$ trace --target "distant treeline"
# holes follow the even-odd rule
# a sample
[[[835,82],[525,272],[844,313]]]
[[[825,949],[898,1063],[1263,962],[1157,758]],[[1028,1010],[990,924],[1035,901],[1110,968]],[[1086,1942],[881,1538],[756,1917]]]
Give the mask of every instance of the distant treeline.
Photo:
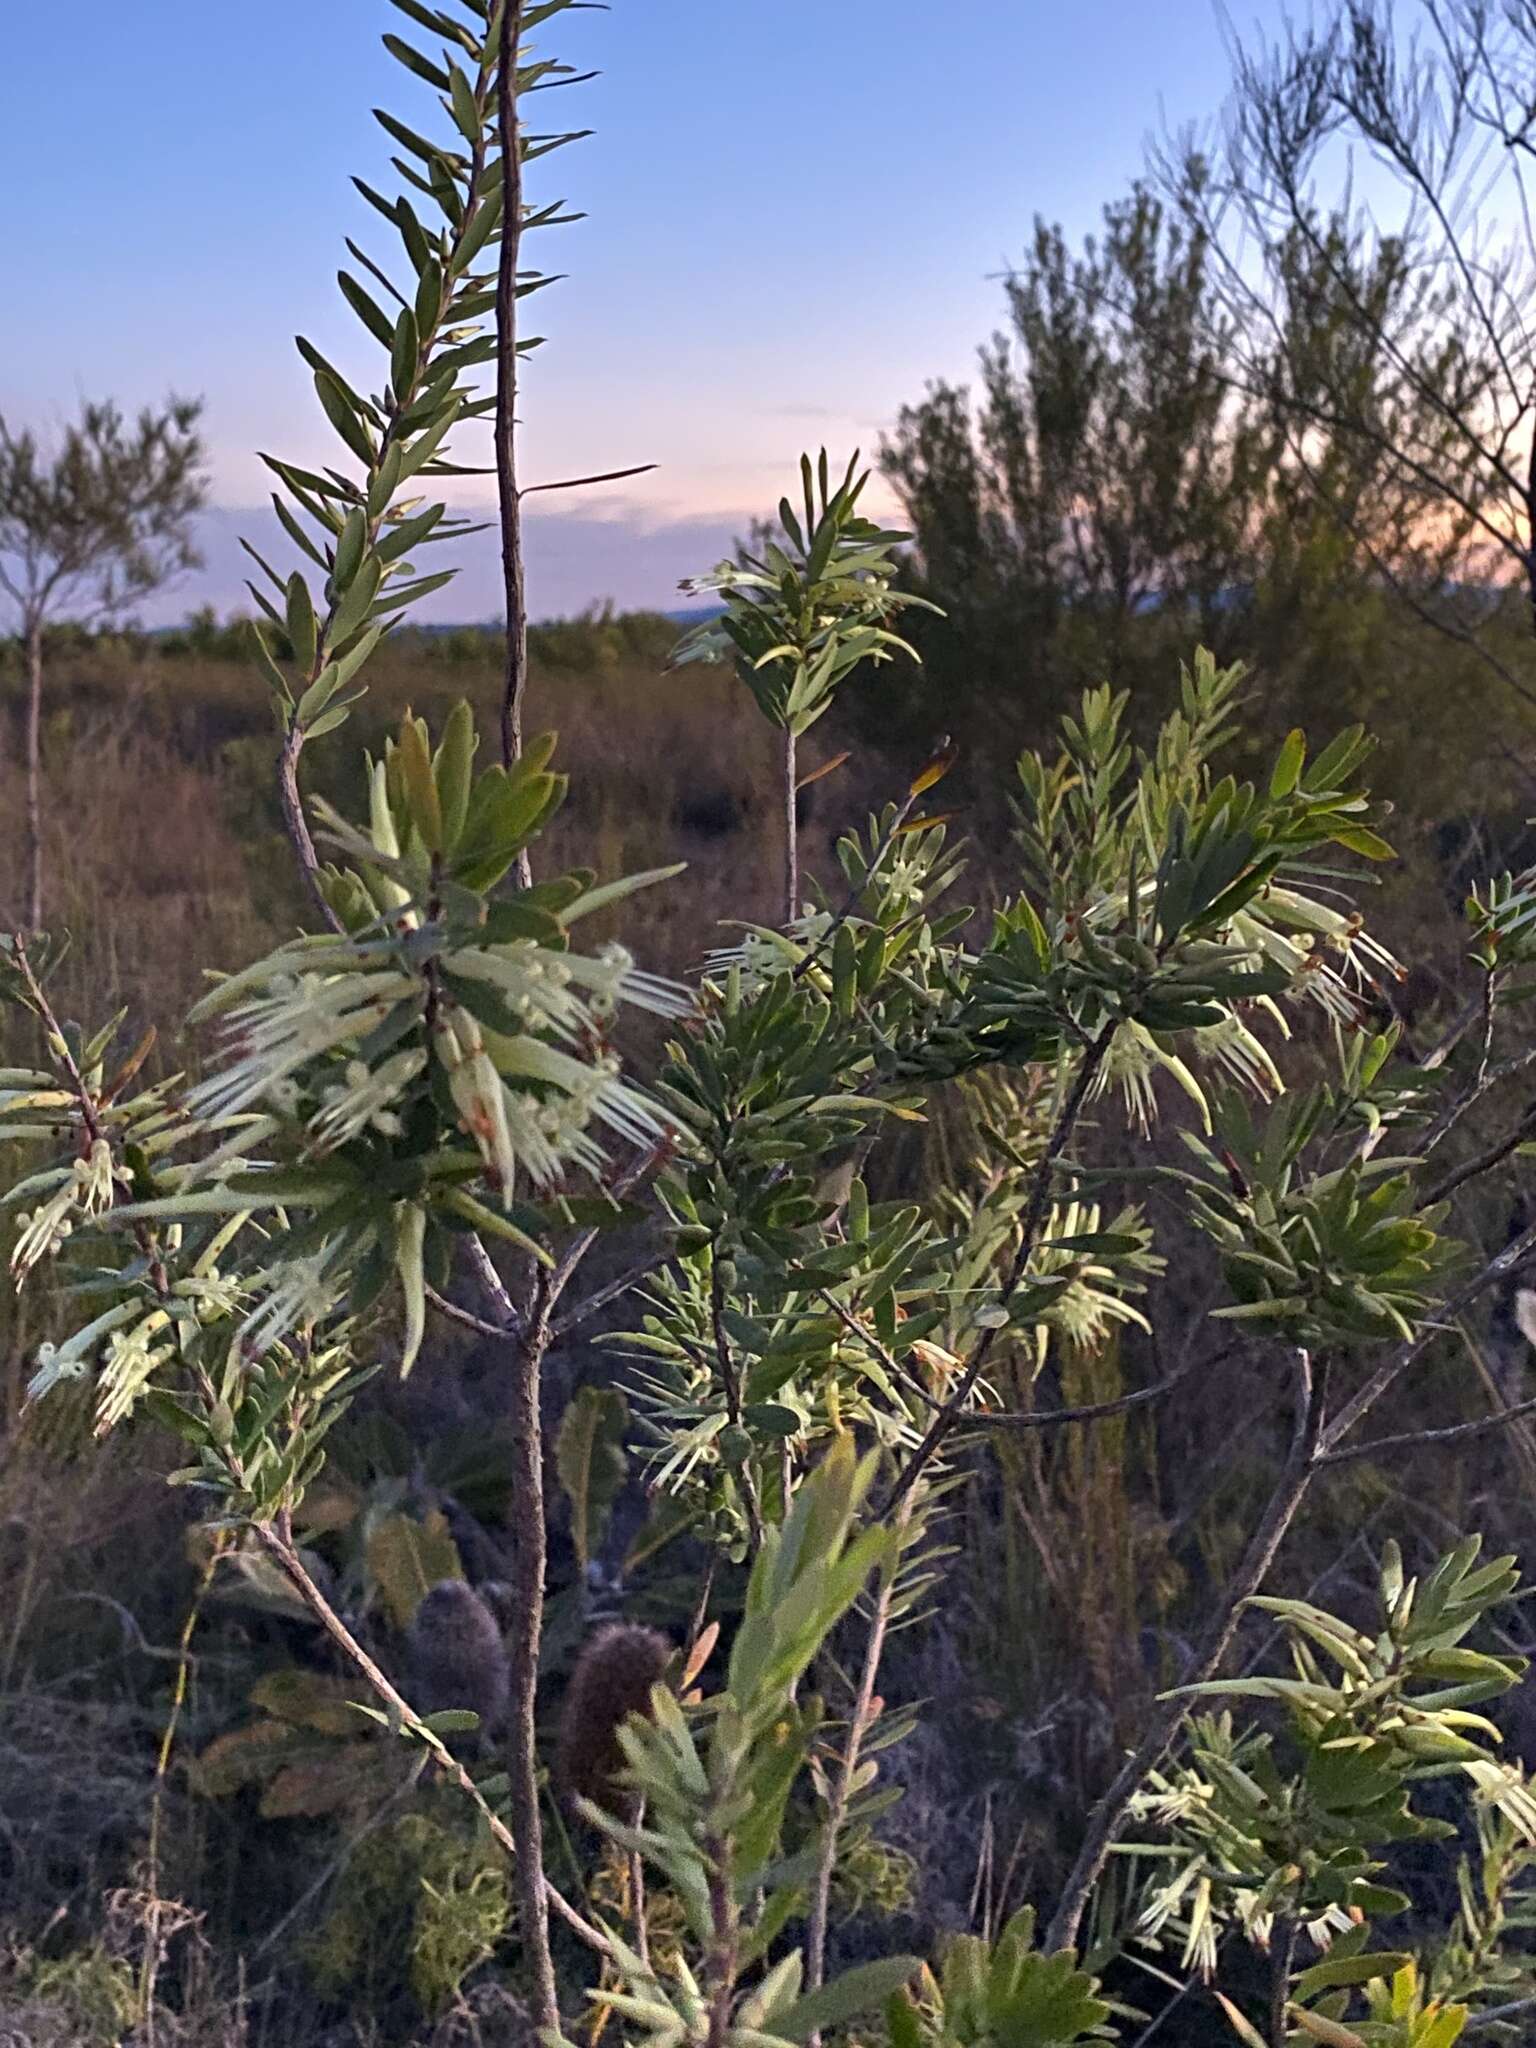
[[[663,665],[680,637],[684,620],[653,610],[620,611],[606,604],[589,607],[575,617],[538,622],[529,627],[529,649],[532,659],[547,671],[587,674],[638,664]],[[96,631],[88,625],[69,623],[53,628],[49,639],[55,651],[135,657],[152,654],[175,660],[242,661],[249,658],[250,618],[237,612],[221,618],[213,606],[194,609],[180,626],[151,630],[128,622]],[[402,625],[392,636],[393,646],[432,663],[450,667],[501,663],[504,643],[500,624],[489,621],[438,626]],[[280,660],[292,654],[280,629],[264,624],[270,647]],[[0,660],[15,661],[18,651],[14,642],[0,640]]]

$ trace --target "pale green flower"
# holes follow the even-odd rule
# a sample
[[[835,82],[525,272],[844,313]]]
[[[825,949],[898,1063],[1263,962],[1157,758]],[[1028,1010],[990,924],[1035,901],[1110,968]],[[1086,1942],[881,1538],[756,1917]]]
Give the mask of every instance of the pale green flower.
[[[339,1239],[330,1239],[315,1251],[272,1265],[261,1278],[263,1293],[246,1318],[241,1331],[250,1349],[262,1353],[287,1337],[292,1331],[325,1319],[335,1309],[346,1281],[346,1262],[342,1257],[343,1245]]]
[[[1229,1011],[1219,1023],[1195,1029],[1191,1035],[1195,1052],[1204,1061],[1224,1069],[1240,1084],[1268,1100],[1284,1091],[1284,1080],[1267,1049],[1237,1013]]]
[[[347,1061],[342,1078],[323,1089],[323,1106],[311,1120],[310,1127],[319,1150],[325,1151],[346,1143],[367,1128],[386,1136],[399,1137],[403,1123],[394,1105],[426,1066],[428,1056],[421,1048],[412,1048],[387,1058],[374,1070],[359,1058]]]
[[[129,1331],[114,1331],[108,1339],[98,1387],[96,1433],[101,1436],[125,1419],[159,1367],[175,1356],[174,1342],[153,1343],[155,1336],[166,1329],[170,1320],[164,1310],[153,1310]]]
[[[1394,956],[1368,933],[1358,912],[1343,912],[1299,892],[1273,884],[1231,920],[1232,938],[1288,973],[1291,994],[1315,1001],[1336,1024],[1349,1025],[1358,1021],[1364,992],[1382,979],[1401,979],[1402,969]]]
[[[712,950],[706,962],[706,973],[717,979],[734,971],[739,977],[743,995],[757,994],[769,982],[795,970],[821,947],[834,921],[832,912],[807,907],[783,932],[769,927],[743,926],[741,939],[733,946]]]
[[[10,1263],[19,1290],[31,1269],[44,1259],[54,1256],[73,1231],[76,1194],[76,1184],[71,1174],[48,1199],[31,1212],[23,1212],[18,1219],[18,1232]]]
[[[315,1058],[357,1046],[403,1002],[423,1002],[423,985],[414,977],[389,966],[330,974],[312,971],[272,973],[259,994],[228,1012],[227,1036],[237,1055],[233,1062],[191,1092],[187,1104],[196,1116],[225,1117],[273,1098],[273,1092]]]
[[[1159,1070],[1169,1073],[1192,1099],[1208,1132],[1212,1128],[1207,1098],[1184,1060],[1162,1048],[1149,1030],[1132,1018],[1117,1025],[1092,1086],[1091,1099],[1097,1100],[1114,1088],[1122,1094],[1128,1113],[1145,1136],[1158,1115],[1154,1081]]]

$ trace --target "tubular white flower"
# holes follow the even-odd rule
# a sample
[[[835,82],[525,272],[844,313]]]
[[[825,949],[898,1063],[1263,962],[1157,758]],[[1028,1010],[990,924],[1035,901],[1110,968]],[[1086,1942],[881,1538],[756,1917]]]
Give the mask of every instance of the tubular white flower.
[[[223,1320],[235,1311],[246,1289],[242,1280],[224,1274],[215,1266],[207,1272],[189,1275],[175,1282],[172,1291],[179,1298],[190,1300],[195,1304],[199,1322],[207,1324]]]
[[[587,1121],[602,1122],[633,1143],[646,1144],[660,1136],[662,1127],[654,1111],[641,1095],[622,1081],[618,1059],[606,1055],[587,1064],[529,1035],[509,1039],[495,1039],[495,1059],[503,1074],[518,1075],[549,1084],[567,1096],[570,1117],[581,1119],[576,1128],[584,1128]]]
[[[312,1059],[357,1045],[403,1001],[425,1002],[422,984],[412,975],[390,969],[335,974],[274,974],[263,993],[230,1012],[226,1035],[239,1054],[235,1061],[190,1092],[187,1105],[195,1116],[225,1116],[274,1098],[274,1093]]]
[[[28,1274],[40,1261],[55,1254],[73,1230],[76,1184],[72,1173],[51,1196],[34,1210],[18,1217],[19,1228],[10,1263],[19,1290]]]
[[[1315,1001],[1336,1024],[1356,1022],[1361,1008],[1361,992],[1375,986],[1382,978],[1399,979],[1403,970],[1394,955],[1367,931],[1358,913],[1346,913],[1294,890],[1272,884],[1261,896],[1232,918],[1232,936],[1287,973],[1293,994]]]
[[[1229,1011],[1220,1023],[1198,1028],[1192,1034],[1195,1049],[1200,1058],[1225,1069],[1240,1083],[1265,1099],[1270,1099],[1284,1092],[1284,1080],[1267,1049],[1236,1013]]]
[[[665,1017],[684,1016],[693,1002],[688,990],[678,983],[639,970],[629,949],[615,941],[602,945],[593,956],[574,953],[563,956],[574,980],[586,987],[594,1011],[606,1016],[621,1003]]]
[[[105,1137],[97,1137],[92,1143],[88,1157],[75,1162],[73,1170],[79,1210],[83,1216],[95,1216],[110,1207],[114,1199],[116,1184],[127,1182],[130,1177],[125,1170],[115,1164],[110,1145]]]
[[[95,1431],[101,1436],[127,1417],[156,1370],[174,1355],[173,1342],[152,1343],[152,1338],[167,1326],[169,1319],[164,1310],[154,1310],[129,1331],[115,1331],[109,1336],[98,1389]]]
[[[738,970],[744,994],[755,994],[767,983],[798,968],[822,943],[833,922],[832,912],[807,909],[782,932],[768,927],[746,926],[737,945],[713,950],[707,957],[706,972],[714,978]]]
[[[372,1070],[359,1058],[346,1062],[342,1079],[324,1088],[324,1105],[309,1122],[318,1150],[327,1151],[344,1144],[364,1130],[371,1128],[386,1136],[399,1136],[404,1125],[394,1105],[426,1065],[427,1054],[418,1047],[395,1054]]]
[[[467,1131],[474,1140],[506,1200],[511,1198],[518,1158],[508,1126],[505,1091],[499,1075],[486,1052],[479,1024],[468,1012],[455,1005],[443,1005],[434,1039],[435,1049],[447,1075],[450,1093]]]
[[[607,1018],[621,1001],[666,1017],[683,1014],[688,1005],[687,993],[676,985],[638,971],[628,950],[616,945],[603,948],[595,955],[557,953],[525,939],[494,947],[468,947],[453,953],[450,963],[453,973],[494,987],[513,1016],[528,1030],[546,1030],[570,1042],[591,1035],[598,1018]]]
[[[1153,1079],[1158,1068],[1172,1075],[1194,1103],[1208,1132],[1211,1127],[1209,1108],[1204,1092],[1183,1060],[1159,1046],[1151,1033],[1133,1018],[1117,1025],[1090,1091],[1090,1099],[1097,1100],[1112,1088],[1118,1088],[1124,1097],[1127,1111],[1145,1136],[1158,1115]]]
[[[264,1353],[301,1325],[322,1320],[336,1307],[344,1277],[343,1240],[333,1237],[314,1252],[276,1263],[262,1276],[263,1293],[244,1321],[241,1332],[251,1349]]]

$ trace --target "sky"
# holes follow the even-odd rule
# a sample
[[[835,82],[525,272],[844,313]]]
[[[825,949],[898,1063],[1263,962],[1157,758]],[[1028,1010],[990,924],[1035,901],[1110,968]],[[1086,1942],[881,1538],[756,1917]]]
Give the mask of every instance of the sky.
[[[529,168],[530,199],[562,198],[587,217],[529,243],[540,266],[567,278],[531,303],[547,341],[525,372],[521,463],[529,482],[654,462],[657,470],[620,488],[545,498],[529,528],[530,598],[535,615],[569,614],[589,603],[672,604],[679,576],[707,567],[790,483],[801,447],[869,451],[932,377],[964,380],[1001,311],[1000,273],[1021,254],[1037,212],[1082,234],[1139,169],[1149,133],[1213,114],[1225,92],[1229,60],[1214,0],[611,0],[547,25],[545,47],[600,77],[533,105],[594,136]],[[386,0],[77,0],[67,11],[1,0],[7,56],[0,88],[0,238],[8,312],[0,352],[0,414],[47,434],[88,395],[135,406],[173,391],[204,396],[212,507],[201,534],[207,564],[145,610],[147,619],[177,619],[196,603],[245,609],[237,535],[265,536],[267,479],[257,448],[303,462],[334,458],[294,333],[366,378],[371,356],[334,286],[349,233],[382,258],[393,236],[349,185],[355,171],[390,190],[389,147],[369,108],[429,126],[434,95],[386,56],[380,33],[409,26]],[[469,547],[461,580],[432,601],[438,618],[486,618],[498,609],[494,556],[486,539]]]

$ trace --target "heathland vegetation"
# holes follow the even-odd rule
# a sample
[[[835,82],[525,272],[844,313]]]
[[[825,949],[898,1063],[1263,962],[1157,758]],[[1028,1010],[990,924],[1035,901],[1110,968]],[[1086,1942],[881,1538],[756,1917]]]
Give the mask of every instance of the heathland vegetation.
[[[867,521],[857,471],[809,459],[778,511],[700,582],[693,625],[652,614],[527,623],[516,463],[518,309],[551,207],[528,119],[565,6],[393,0],[410,87],[382,247],[343,277],[372,367],[348,376],[301,343],[338,466],[274,465],[293,562],[253,572],[251,620],[139,633],[129,600],[181,560],[198,494],[195,407],[126,427],[97,408],[58,465],[10,435],[0,560],[75,563],[73,618],[34,603],[0,660],[4,1210],[0,1375],[0,2042],[233,2048],[623,2040],[669,2048],[1042,2048],[1088,2040],[1421,2048],[1524,2036],[1536,2007],[1536,1727],[1525,1669],[1536,1469],[1532,1040],[1536,953],[1532,258],[1520,179],[1536,139],[1536,42],[1523,15],[1456,0],[1420,25],[1360,3],[1238,63],[1225,125],[1167,145],[1081,250],[1041,224],[1008,287],[975,387],[916,396],[876,459],[906,513],[901,535]],[[414,629],[456,526],[432,493],[492,425],[508,598],[506,628]],[[1370,216],[1342,182],[1350,148],[1372,163]]]

